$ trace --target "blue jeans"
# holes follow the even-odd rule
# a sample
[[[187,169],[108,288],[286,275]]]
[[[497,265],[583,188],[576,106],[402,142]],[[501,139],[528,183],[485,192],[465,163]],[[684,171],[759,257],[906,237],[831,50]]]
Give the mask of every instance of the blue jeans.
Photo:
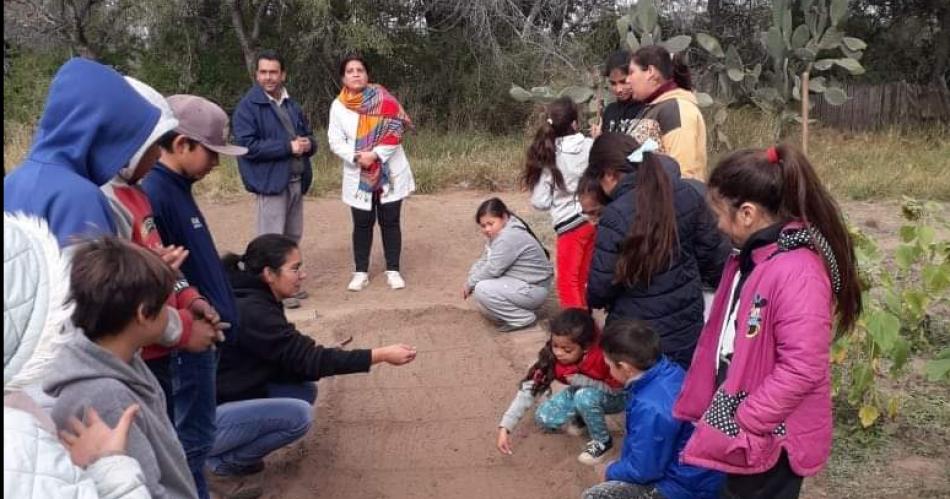
[[[205,463],[215,441],[216,392],[215,383],[217,356],[216,352],[210,350],[202,353],[175,352],[172,358],[175,425],[179,439],[185,452],[189,468],[194,477],[199,497],[203,499],[209,499],[209,491],[204,475]]]
[[[259,470],[265,456],[302,438],[312,426],[314,409],[312,405],[317,395],[315,382],[295,385],[272,385],[268,386],[269,398],[244,400],[222,404],[217,409],[217,420],[218,432],[208,460],[209,470],[218,475],[243,475]]]
[[[619,413],[625,409],[625,394],[621,392],[614,394],[608,393],[596,388],[586,387],[580,388],[568,387],[540,404],[535,413],[536,422],[543,427],[550,430],[556,430],[577,416],[581,417],[586,425],[591,438],[600,442],[607,442],[610,438],[605,419],[605,414]]]

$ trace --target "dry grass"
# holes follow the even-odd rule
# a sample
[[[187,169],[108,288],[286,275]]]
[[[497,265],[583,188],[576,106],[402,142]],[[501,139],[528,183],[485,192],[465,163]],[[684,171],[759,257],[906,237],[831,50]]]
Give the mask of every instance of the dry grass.
[[[820,128],[813,130],[810,157],[825,182],[836,195],[854,199],[894,199],[905,195],[945,201],[950,200],[950,141],[950,127],[934,126],[920,130],[908,131],[893,130],[880,132],[853,134]],[[474,188],[486,190],[505,190],[516,188],[517,178],[528,138],[520,136],[497,136],[467,133],[439,133],[424,131],[406,137],[405,144],[415,175],[419,192],[429,193],[446,188]],[[761,147],[770,143],[770,125],[757,111],[733,111],[725,127],[735,147]],[[332,193],[340,188],[341,176],[339,159],[330,153],[318,130],[317,137],[321,140],[320,149],[313,159],[315,178],[312,194],[317,195]],[[222,195],[243,191],[235,161],[222,157],[222,165],[197,187],[199,194]],[[7,172],[20,161],[28,148],[31,134],[26,127],[4,122],[4,165]],[[724,151],[710,154],[710,167],[723,155]],[[787,141],[797,145],[800,139],[794,132]]]

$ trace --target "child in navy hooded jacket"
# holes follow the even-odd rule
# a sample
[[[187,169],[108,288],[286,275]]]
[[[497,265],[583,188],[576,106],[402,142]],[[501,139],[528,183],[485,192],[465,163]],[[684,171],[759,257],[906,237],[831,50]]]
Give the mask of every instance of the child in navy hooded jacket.
[[[76,237],[116,233],[109,202],[99,189],[127,165],[139,163],[152,141],[168,129],[155,134],[161,112],[137,93],[119,73],[103,65],[82,58],[74,58],[63,65],[52,80],[43,114],[26,159],[4,179],[4,211],[31,214],[45,219],[62,247],[68,246]]]

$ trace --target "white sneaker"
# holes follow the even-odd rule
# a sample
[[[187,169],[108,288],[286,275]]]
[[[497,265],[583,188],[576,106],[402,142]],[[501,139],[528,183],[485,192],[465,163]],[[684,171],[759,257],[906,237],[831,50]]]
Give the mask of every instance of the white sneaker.
[[[369,285],[369,278],[368,273],[364,272],[354,272],[352,278],[347,287],[348,291],[361,291]]]
[[[391,289],[396,290],[405,288],[406,284],[404,280],[401,276],[399,271],[386,271],[387,282]]]

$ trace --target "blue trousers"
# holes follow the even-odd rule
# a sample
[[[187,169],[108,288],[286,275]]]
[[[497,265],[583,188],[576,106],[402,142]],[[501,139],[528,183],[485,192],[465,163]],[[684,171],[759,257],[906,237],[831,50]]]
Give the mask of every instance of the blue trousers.
[[[210,350],[202,353],[175,352],[172,360],[173,378],[174,420],[179,439],[185,452],[189,468],[193,475],[200,499],[209,499],[209,490],[204,474],[205,463],[215,441],[216,394],[215,383],[217,356],[216,352]]]
[[[586,425],[591,438],[600,442],[607,442],[610,438],[605,419],[605,414],[621,413],[625,407],[625,396],[623,392],[611,394],[599,389],[587,387],[579,388],[569,387],[549,398],[538,406],[535,412],[535,420],[541,426],[550,430],[556,430],[576,417],[580,417]]]
[[[217,409],[217,434],[207,462],[211,472],[220,475],[243,475],[259,468],[265,456],[302,438],[312,426],[314,409],[312,405],[316,399],[317,393],[315,382],[295,385],[272,385],[268,387],[268,398],[244,400],[222,404]]]

